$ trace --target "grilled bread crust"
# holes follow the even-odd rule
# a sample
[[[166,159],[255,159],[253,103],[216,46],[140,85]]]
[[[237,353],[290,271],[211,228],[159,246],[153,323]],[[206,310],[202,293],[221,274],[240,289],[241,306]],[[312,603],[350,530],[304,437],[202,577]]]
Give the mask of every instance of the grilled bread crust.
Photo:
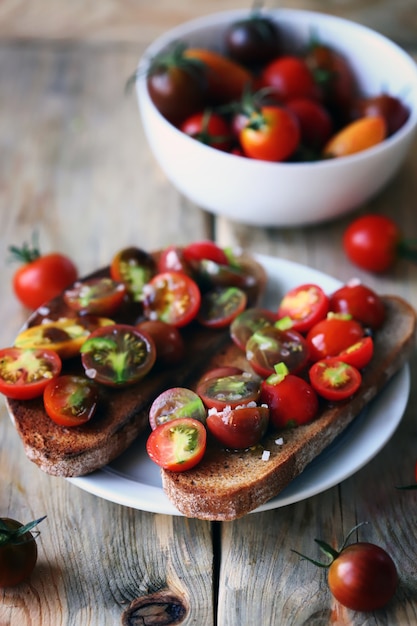
[[[309,424],[268,434],[262,441],[262,445],[248,451],[232,452],[211,444],[205,456],[198,466],[186,472],[178,473],[162,470],[162,482],[165,493],[178,510],[185,516],[208,520],[228,521],[244,516],[280,493],[316,457],[341,433],[405,363],[415,345],[416,323],[416,313],[410,305],[398,297],[387,296],[383,298],[386,310],[386,317],[383,327],[375,334],[374,357],[363,373],[363,381],[360,389],[351,399],[335,404],[324,404],[317,418]],[[232,345],[215,356],[210,366],[226,363],[243,364],[241,351]],[[270,452],[269,460],[262,460],[263,449]],[[282,446],[275,443],[278,438],[283,438]]]

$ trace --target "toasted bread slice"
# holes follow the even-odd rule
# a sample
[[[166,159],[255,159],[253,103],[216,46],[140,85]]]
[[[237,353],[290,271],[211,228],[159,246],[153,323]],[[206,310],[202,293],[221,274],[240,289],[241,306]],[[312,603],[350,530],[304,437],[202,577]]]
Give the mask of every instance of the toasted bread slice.
[[[198,372],[203,370],[208,360],[230,342],[229,329],[215,330],[205,328],[195,323],[182,330],[186,349],[186,358],[178,367],[167,369],[155,368],[143,379],[132,387],[117,389],[101,386],[99,408],[93,420],[83,425],[73,428],[65,428],[54,423],[46,414],[42,398],[26,401],[6,399],[10,415],[23,444],[27,457],[47,473],[57,476],[70,477],[85,475],[108,464],[126,450],[138,435],[142,433],[148,425],[148,409],[155,397],[169,387],[180,386]],[[266,283],[266,275],[262,266],[249,255],[242,253],[239,260],[252,278],[247,287],[249,302],[253,305],[262,294]],[[52,319],[74,315],[65,305],[62,298],[57,297],[41,309]],[[140,309],[136,306],[124,307],[122,313],[114,320],[133,324]],[[64,363],[63,373],[80,373],[84,372],[79,359],[72,359]],[[40,323],[43,313],[38,311],[30,318],[28,325]],[[108,267],[92,275],[108,275]]]
[[[384,297],[386,319],[382,328],[376,332],[373,359],[363,373],[362,387],[350,400],[336,404],[324,406],[317,418],[309,424],[269,434],[261,441],[262,445],[250,451],[232,452],[215,445],[209,446],[206,456],[198,466],[186,472],[178,473],[162,470],[162,482],[165,493],[178,510],[186,516],[200,519],[224,521],[239,518],[252,511],[278,494],[303,471],[306,466],[330,444],[377,394],[407,360],[414,345],[416,329],[416,313],[409,304],[397,297]],[[211,365],[226,363],[243,364],[244,356],[234,345],[216,355]],[[270,452],[269,460],[262,460],[263,449]],[[280,436],[283,440],[282,446],[275,443]]]

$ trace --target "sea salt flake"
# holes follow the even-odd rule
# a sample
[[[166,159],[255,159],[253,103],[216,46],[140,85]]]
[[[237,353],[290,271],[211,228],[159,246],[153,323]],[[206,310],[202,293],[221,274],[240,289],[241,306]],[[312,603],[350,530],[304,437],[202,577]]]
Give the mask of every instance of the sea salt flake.
[[[264,461],[268,461],[270,457],[270,451],[266,450],[264,450],[262,454],[262,460]]]

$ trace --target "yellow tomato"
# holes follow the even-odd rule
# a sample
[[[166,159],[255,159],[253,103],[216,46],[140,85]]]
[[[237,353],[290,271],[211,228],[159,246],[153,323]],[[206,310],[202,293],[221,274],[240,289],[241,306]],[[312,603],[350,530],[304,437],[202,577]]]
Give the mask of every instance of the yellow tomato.
[[[384,140],[387,134],[386,123],[382,116],[368,116],[359,119],[349,124],[343,128],[330,139],[325,146],[323,152],[325,157],[341,157],[357,153],[378,144]]]

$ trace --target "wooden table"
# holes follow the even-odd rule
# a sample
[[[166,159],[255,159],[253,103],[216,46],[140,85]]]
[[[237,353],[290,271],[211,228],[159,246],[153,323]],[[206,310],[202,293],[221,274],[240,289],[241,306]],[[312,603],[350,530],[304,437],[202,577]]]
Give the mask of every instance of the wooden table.
[[[394,486],[413,482],[417,435],[417,390],[413,384],[403,420],[391,440],[376,457],[352,477],[315,497],[275,510],[250,515],[235,522],[220,524],[144,512],[115,504],[82,491],[65,480],[46,475],[27,460],[2,400],[0,408],[0,513],[25,521],[47,514],[40,528],[38,564],[29,582],[0,592],[0,626],[98,626],[119,624],[133,600],[168,590],[183,601],[188,613],[181,623],[211,626],[363,624],[414,624],[417,620],[417,589],[415,536],[417,493],[398,491]],[[41,2],[33,4],[10,0],[3,3],[0,19],[0,190],[2,279],[0,283],[0,345],[10,345],[27,314],[13,296],[11,281],[14,267],[6,262],[9,245],[29,241],[34,229],[38,230],[43,251],[60,250],[76,259],[81,275],[107,264],[116,250],[131,244],[149,249],[211,236],[221,244],[239,244],[249,250],[294,260],[334,275],[343,281],[357,275],[379,292],[400,294],[417,307],[417,267],[401,260],[387,276],[371,276],[351,266],[341,250],[341,236],[351,217],[313,227],[286,229],[255,229],[214,218],[185,200],[165,178],[154,161],[144,137],[134,95],[126,95],[123,88],[146,44],[157,34],[188,16],[241,6],[241,2],[176,2],[174,8],[162,0],[147,4],[100,2],[89,12],[77,4]],[[395,598],[386,608],[368,616],[344,609],[330,597],[324,572],[299,559],[290,548],[319,557],[315,537],[338,543],[356,523],[370,521],[356,536],[387,547],[398,565],[401,581]],[[327,10],[376,26],[413,50],[411,3],[395,2],[358,2],[350,11],[337,2],[292,2],[289,6]],[[358,211],[374,211],[394,217],[407,235],[416,237],[417,142],[400,173],[379,197]],[[175,622],[135,616],[127,624],[166,624]],[[411,380],[417,380],[416,352],[410,362]]]

